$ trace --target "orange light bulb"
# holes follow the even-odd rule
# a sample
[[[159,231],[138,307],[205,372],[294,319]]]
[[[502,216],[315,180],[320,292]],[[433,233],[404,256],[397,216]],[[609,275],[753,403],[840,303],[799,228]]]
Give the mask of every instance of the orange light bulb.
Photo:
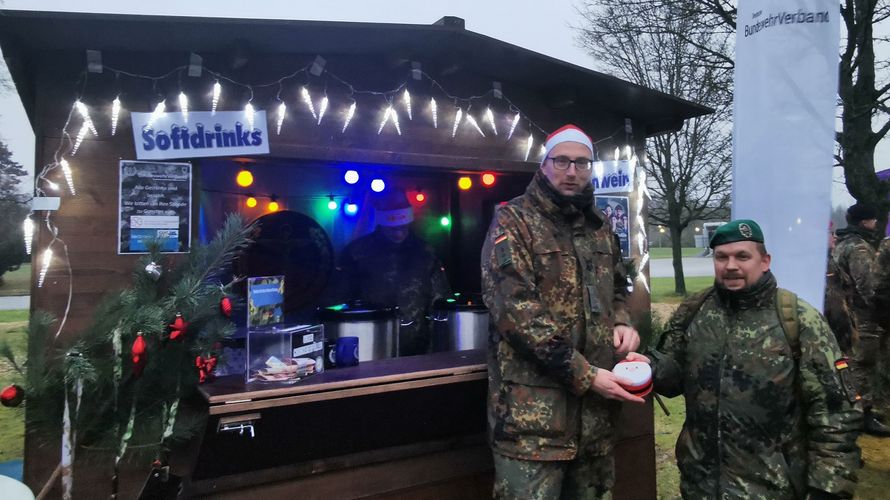
[[[245,203],[248,208],[253,208],[257,206],[257,199],[253,197],[248,197]]]
[[[422,193],[417,193],[415,196],[415,200],[419,203],[423,203],[425,200],[425,195]]]
[[[269,202],[268,207],[267,206],[269,212],[274,212],[278,211],[280,207],[278,202],[274,201],[270,201],[272,202]]]
[[[482,176],[482,184],[487,187],[491,187],[495,184],[496,178],[494,174],[492,173],[484,173]]]

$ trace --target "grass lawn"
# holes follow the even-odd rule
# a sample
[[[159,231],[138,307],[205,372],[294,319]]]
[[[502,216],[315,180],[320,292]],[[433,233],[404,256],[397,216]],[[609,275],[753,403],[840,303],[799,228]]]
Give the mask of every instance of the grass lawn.
[[[19,459],[23,456],[24,417],[24,406],[16,408],[0,407],[0,462]],[[19,363],[23,363],[27,348],[27,325],[29,312],[25,310],[18,310],[14,311],[0,311],[0,340],[8,342],[16,354],[16,358]],[[4,358],[0,362],[0,390],[12,383],[22,383],[21,379]]]
[[[672,249],[668,247],[650,247],[649,251],[651,259],[668,259],[672,258]],[[704,249],[700,248],[691,248],[685,247],[680,249],[682,257],[698,257]]]
[[[653,303],[680,303],[685,297],[674,294],[674,277],[665,277],[663,278],[651,278],[651,299]],[[713,284],[714,278],[709,276],[702,276],[700,277],[686,277],[685,280],[687,291],[690,294],[697,292]]]
[[[21,296],[30,294],[31,284],[31,264],[27,263],[22,265],[18,270],[8,272],[2,275],[4,283],[0,288],[0,296]]]

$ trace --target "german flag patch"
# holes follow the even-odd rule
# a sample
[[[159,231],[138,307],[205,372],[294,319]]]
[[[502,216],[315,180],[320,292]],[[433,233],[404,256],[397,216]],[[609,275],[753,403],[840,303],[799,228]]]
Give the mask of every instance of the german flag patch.
[[[835,367],[837,370],[841,370],[846,369],[849,367],[848,363],[846,359],[843,358],[836,361],[835,362]]]
[[[848,400],[851,404],[854,404],[862,399],[862,397],[856,389],[851,379],[851,375],[849,368],[848,360],[846,358],[842,358],[835,361],[834,365],[840,379],[843,391]]]

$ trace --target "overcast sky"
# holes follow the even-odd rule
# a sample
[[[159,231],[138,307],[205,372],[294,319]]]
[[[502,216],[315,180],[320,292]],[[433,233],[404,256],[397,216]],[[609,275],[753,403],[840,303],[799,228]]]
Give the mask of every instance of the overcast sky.
[[[582,66],[597,69],[594,60],[575,45],[570,25],[581,23],[574,7],[580,0],[388,0],[384,2],[369,0],[312,0],[263,0],[251,2],[228,0],[154,0],[150,2],[127,0],[91,0],[82,6],[70,0],[0,0],[0,9],[85,12],[275,19],[285,19],[430,24],[444,16],[456,16],[465,19],[467,29]],[[33,171],[34,139],[18,97],[13,91],[0,95],[0,136],[13,152],[15,160]],[[845,204],[852,200],[841,185],[836,184],[833,202]],[[890,157],[890,148],[880,147],[889,152],[880,158]]]

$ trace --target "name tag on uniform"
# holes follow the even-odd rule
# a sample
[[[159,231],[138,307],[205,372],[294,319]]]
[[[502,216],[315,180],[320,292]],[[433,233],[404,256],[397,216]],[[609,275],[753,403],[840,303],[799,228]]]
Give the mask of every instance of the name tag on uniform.
[[[512,253],[508,236],[505,234],[495,237],[495,255],[496,261],[499,267],[506,267],[512,263]]]

